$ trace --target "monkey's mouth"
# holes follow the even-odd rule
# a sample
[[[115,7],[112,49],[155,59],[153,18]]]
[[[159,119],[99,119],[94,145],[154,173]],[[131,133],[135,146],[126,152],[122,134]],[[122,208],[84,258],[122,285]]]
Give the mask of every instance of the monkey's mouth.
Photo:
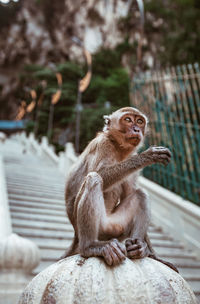
[[[128,138],[131,139],[139,140],[141,138],[138,136],[132,136]]]
[[[134,135],[130,136],[125,137],[129,140],[131,140],[140,141],[140,137],[141,136],[137,135],[132,136]]]
[[[133,135],[131,136],[127,136],[126,138],[129,142],[133,142],[131,143],[135,145],[139,144],[139,143],[141,139],[139,135]]]

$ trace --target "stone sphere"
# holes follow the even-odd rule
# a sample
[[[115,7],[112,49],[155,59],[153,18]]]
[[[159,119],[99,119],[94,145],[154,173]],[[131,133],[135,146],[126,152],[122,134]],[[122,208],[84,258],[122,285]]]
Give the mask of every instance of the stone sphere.
[[[29,273],[39,264],[40,258],[40,253],[38,248],[36,244],[33,242],[27,239],[21,237],[16,234],[12,233],[7,238],[0,240],[0,270],[3,269],[20,269],[28,273]]]
[[[146,258],[138,260],[134,260],[126,259],[121,265],[114,267],[107,266],[101,258],[83,258],[79,255],[76,255],[62,260],[50,266],[35,277],[26,288],[19,300],[19,304],[99,304],[151,304],[192,304],[197,303],[194,295],[189,286],[181,276],[163,264],[150,258]]]

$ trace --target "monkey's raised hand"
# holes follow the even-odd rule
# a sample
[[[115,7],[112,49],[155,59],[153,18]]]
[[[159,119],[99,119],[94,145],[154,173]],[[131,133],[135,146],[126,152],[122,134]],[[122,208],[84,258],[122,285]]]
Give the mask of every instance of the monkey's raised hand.
[[[127,256],[128,258],[137,259],[147,257],[149,254],[149,250],[146,242],[139,239],[130,239],[132,238],[125,240],[125,244],[127,252]]]
[[[160,163],[166,165],[170,162],[172,156],[170,151],[168,148],[160,146],[152,146],[145,151],[140,154],[141,157],[149,164],[153,164]]]

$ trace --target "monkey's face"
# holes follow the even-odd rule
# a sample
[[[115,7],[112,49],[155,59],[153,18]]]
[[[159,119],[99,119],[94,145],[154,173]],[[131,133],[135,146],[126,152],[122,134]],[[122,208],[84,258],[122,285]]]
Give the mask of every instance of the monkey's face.
[[[127,113],[120,118],[119,124],[120,128],[120,132],[124,134],[125,140],[130,144],[134,146],[136,146],[140,144],[140,143],[143,139],[145,131],[146,123],[145,117],[137,113]]]
[[[142,143],[146,133],[147,129],[148,118],[141,112],[135,108],[131,107],[125,107],[127,108],[122,108],[114,112],[108,116],[104,116],[105,121],[105,125],[103,131],[107,133],[112,140],[123,150],[127,149],[128,151],[138,148]]]

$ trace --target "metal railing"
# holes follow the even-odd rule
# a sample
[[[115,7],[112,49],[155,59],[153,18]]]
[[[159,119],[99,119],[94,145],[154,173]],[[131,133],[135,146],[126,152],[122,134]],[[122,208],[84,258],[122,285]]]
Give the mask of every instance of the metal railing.
[[[150,134],[147,139],[146,145],[161,145],[169,147],[173,154],[172,162],[166,167],[155,165],[145,168],[143,172],[144,176],[154,181],[168,189],[181,195],[181,196],[194,202],[200,205],[200,69],[198,64],[190,64],[181,66],[169,68],[161,71],[155,71],[137,74],[133,79],[131,92],[132,96],[132,104],[146,113],[149,118]]]

